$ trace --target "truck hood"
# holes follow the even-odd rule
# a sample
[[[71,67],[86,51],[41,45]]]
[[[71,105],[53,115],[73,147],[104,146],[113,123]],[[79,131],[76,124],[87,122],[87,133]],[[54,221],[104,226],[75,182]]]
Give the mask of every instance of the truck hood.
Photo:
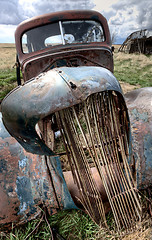
[[[3,122],[5,126],[11,135],[29,152],[42,155],[54,155],[54,153],[49,149],[38,135],[35,129],[35,127],[38,121],[51,114],[57,111],[70,107],[79,103],[85,100],[91,94],[108,90],[113,90],[118,92],[122,94],[122,91],[120,85],[117,80],[112,73],[108,70],[104,68],[100,67],[64,67],[60,68],[57,68],[46,72],[39,75],[35,78],[30,80],[23,85],[18,87],[6,96],[2,103],[2,108]]]

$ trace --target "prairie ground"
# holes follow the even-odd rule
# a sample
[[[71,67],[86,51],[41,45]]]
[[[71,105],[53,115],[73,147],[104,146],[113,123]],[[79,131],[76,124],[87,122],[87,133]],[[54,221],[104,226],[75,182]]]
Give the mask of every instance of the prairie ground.
[[[15,44],[2,44],[1,42],[0,47],[0,70],[9,69],[13,68],[13,67],[15,63],[15,59],[16,53]]]
[[[57,230],[65,239],[70,240],[79,240],[86,239],[90,240],[97,239],[110,239],[108,240],[117,239],[130,240],[132,239],[137,240],[152,239],[152,220],[148,213],[149,209],[149,200],[151,203],[151,199],[147,200],[146,193],[144,193],[143,201],[144,211],[144,218],[141,226],[138,231],[134,232],[123,237],[118,234],[112,234],[108,232],[104,229],[100,229],[87,215],[80,211],[65,211],[51,217],[48,217],[48,221],[43,217],[27,223],[24,227],[18,228],[13,229],[10,233],[6,233],[2,232],[0,235],[0,239],[16,240],[31,239],[31,240],[38,239],[44,239],[48,240],[51,239],[50,228],[57,228]],[[130,91],[133,89],[143,87],[152,86],[152,56],[148,56],[142,55],[118,53],[118,46],[116,46],[114,54],[114,74],[120,82],[124,92]],[[13,68],[16,60],[16,52],[14,44],[0,44],[0,100],[2,100],[7,93],[16,86],[17,86],[16,81],[15,68]],[[111,226],[113,220],[109,213],[108,220]]]
[[[16,57],[16,52],[15,45],[13,44],[0,44],[0,101],[3,99],[5,95],[15,87],[17,86],[16,81],[16,71],[14,65],[15,65]]]

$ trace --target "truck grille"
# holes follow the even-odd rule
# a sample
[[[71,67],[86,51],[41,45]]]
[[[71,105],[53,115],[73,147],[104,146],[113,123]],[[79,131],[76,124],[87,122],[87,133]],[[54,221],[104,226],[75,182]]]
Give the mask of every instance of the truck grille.
[[[90,96],[83,102],[79,104],[63,110],[56,113],[56,117],[63,139],[74,180],[81,194],[81,201],[85,209],[92,219],[98,224],[106,225],[106,220],[102,196],[92,175],[91,169],[92,165],[96,168],[104,186],[113,214],[118,230],[123,228],[130,229],[136,221],[140,219],[140,215],[141,209],[130,170],[128,163],[129,153],[129,122],[124,101],[121,95],[113,91],[108,91],[104,92],[96,93]]]

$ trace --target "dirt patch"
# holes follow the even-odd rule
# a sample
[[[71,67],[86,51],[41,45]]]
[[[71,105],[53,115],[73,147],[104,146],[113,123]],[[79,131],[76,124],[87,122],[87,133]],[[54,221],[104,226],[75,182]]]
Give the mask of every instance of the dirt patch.
[[[136,89],[141,87],[139,86],[141,85],[130,85],[129,83],[121,82],[120,80],[120,84],[124,93],[124,94],[131,91]]]

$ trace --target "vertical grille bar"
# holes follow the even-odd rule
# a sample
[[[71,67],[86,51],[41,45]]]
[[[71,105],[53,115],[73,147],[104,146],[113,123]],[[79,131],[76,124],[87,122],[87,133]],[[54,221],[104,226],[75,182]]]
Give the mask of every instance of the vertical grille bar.
[[[128,162],[129,150],[129,124],[123,100],[116,92],[110,91],[99,93],[97,93],[90,96],[82,103],[67,109],[65,109],[56,113],[57,122],[63,137],[64,142],[69,158],[71,169],[80,192],[81,192],[81,200],[84,207],[93,220],[99,224],[106,224],[106,220],[102,201],[102,197],[94,180],[89,163],[90,159],[96,168],[103,183],[114,217],[118,230],[122,228],[127,229],[132,227],[136,220],[140,220],[141,209],[137,193],[136,193]]]

